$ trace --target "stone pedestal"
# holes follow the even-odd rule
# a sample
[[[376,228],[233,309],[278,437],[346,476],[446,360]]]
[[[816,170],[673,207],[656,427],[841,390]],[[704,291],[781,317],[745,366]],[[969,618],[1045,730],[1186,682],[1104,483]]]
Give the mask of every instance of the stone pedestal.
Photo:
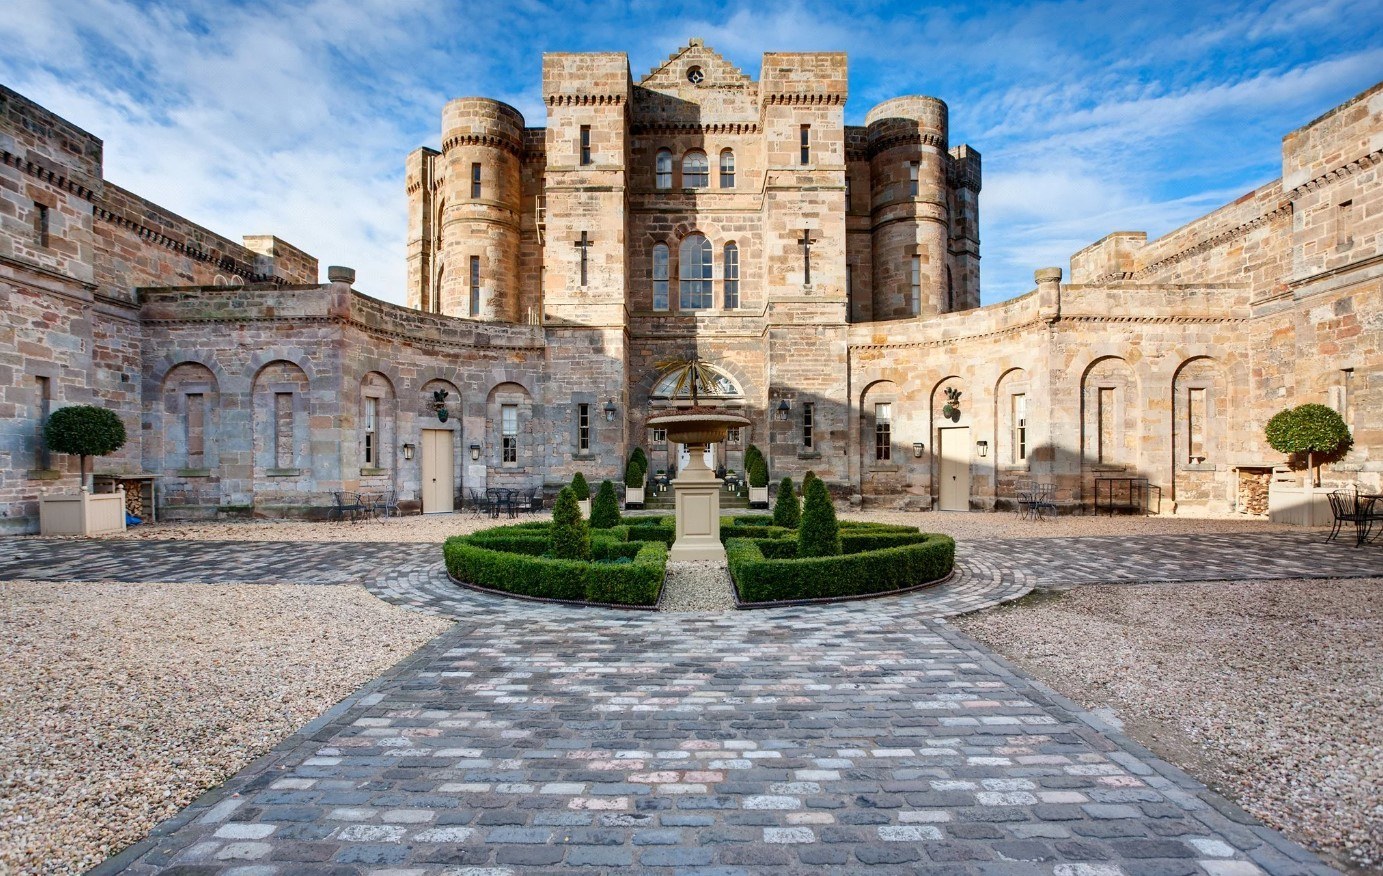
[[[672,482],[675,497],[676,539],[669,553],[669,561],[688,561],[709,560],[725,562],[726,554],[720,539],[720,493],[723,483],[702,461],[702,454],[697,452],[705,446],[689,445],[692,461]]]

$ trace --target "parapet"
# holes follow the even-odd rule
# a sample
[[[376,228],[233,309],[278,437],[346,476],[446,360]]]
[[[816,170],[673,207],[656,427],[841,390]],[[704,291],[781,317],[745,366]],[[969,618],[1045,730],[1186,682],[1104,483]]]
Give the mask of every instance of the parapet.
[[[512,106],[489,98],[466,97],[451,100],[444,106],[442,116],[442,140],[444,152],[456,145],[477,145],[506,149],[520,156],[523,148],[525,122],[520,112]]]
[[[543,58],[543,98],[549,107],[563,105],[621,105],[626,103],[632,86],[627,56],[623,53],[544,53]]]
[[[806,105],[844,105],[848,95],[848,62],[845,53],[764,53],[760,79],[760,98],[763,104]]]

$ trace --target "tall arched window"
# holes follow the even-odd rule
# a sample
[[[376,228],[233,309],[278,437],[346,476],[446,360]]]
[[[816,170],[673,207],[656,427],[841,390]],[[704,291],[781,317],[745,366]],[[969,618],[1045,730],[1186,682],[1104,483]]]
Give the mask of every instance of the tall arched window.
[[[723,252],[723,267],[724,309],[736,309],[739,305],[739,270],[738,247],[733,241],[724,245]]]
[[[701,234],[694,234],[687,237],[682,243],[679,251],[680,273],[680,292],[679,309],[684,310],[706,309],[713,306],[712,276],[713,270],[713,257],[711,243]]]
[[[691,150],[684,155],[682,166],[683,188],[703,188],[709,186],[709,165],[705,153],[698,150]]]
[[[655,162],[655,184],[657,189],[670,189],[672,185],[673,160],[671,151],[664,148],[657,151]]]
[[[735,161],[733,151],[728,148],[721,151],[720,156],[720,189],[733,188],[735,185]]]
[[[654,310],[669,310],[669,249],[666,244],[658,243],[653,247],[653,300],[652,305]]]

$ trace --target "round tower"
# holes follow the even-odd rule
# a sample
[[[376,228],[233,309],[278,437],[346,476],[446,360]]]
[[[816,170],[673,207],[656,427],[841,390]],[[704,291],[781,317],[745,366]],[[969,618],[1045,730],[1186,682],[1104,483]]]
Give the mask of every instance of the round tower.
[[[948,111],[944,101],[927,96],[905,96],[886,101],[872,109],[865,118],[871,167],[871,197],[874,318],[882,321],[945,312],[960,305],[947,299],[947,243],[949,223],[946,178]]]
[[[521,197],[521,163],[524,119],[516,109],[498,101],[481,98],[458,98],[447,103],[443,109],[442,154],[445,181],[442,190],[441,230],[442,252],[440,270],[441,312],[447,315],[508,322],[518,321]],[[472,287],[478,282],[478,293],[473,296]]]

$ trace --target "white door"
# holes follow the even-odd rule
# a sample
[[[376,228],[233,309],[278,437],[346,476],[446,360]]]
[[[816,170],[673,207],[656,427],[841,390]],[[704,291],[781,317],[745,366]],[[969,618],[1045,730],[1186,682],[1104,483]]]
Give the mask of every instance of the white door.
[[[422,448],[421,469],[423,513],[447,513],[454,511],[454,456],[453,431],[425,428],[422,432]]]
[[[969,511],[970,487],[970,429],[965,427],[940,428],[940,460],[939,511]]]

